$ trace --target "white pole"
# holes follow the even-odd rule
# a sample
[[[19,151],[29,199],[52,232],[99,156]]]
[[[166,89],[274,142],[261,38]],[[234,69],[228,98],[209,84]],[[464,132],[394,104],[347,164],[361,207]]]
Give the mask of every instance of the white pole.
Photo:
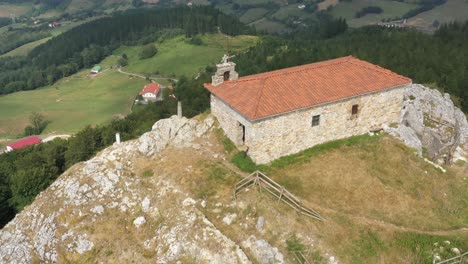
[[[177,108],[177,114],[180,119],[182,116],[182,106],[180,101],[178,101]]]
[[[116,143],[119,144],[120,144],[121,140],[120,139],[120,134],[118,131],[116,134]]]

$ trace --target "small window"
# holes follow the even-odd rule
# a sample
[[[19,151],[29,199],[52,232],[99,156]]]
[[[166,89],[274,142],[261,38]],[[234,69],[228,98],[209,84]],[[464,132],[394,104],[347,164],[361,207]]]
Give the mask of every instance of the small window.
[[[316,115],[312,117],[312,127],[317,126],[320,124],[320,115]]]
[[[352,106],[352,115],[357,115],[359,110],[359,106],[356,104]]]

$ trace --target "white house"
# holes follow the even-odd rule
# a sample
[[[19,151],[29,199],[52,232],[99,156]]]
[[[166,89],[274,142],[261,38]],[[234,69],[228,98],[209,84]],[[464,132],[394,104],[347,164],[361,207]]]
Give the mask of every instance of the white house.
[[[160,92],[161,88],[159,84],[157,83],[150,83],[145,86],[143,90],[140,91],[139,95],[141,95],[145,101],[156,101]]]

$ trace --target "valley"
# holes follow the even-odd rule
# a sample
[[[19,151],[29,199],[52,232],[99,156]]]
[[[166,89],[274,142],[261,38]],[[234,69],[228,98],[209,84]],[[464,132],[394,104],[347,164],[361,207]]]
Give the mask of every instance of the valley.
[[[113,119],[122,117],[130,113],[135,99],[138,93],[148,81],[138,78],[125,75],[118,72],[118,58],[124,54],[128,56],[128,65],[122,68],[123,71],[154,77],[163,77],[195,76],[206,67],[219,61],[228,45],[231,51],[236,53],[247,49],[255,44],[258,38],[254,36],[241,36],[231,37],[218,34],[210,34],[200,36],[202,43],[198,45],[189,44],[189,40],[183,36],[177,36],[154,43],[158,50],[158,54],[149,59],[139,60],[138,55],[143,46],[120,47],[110,56],[98,64],[104,68],[103,72],[93,77],[89,73],[89,69],[85,69],[75,74],[65,78],[52,85],[31,91],[24,91],[0,97],[0,138],[13,138],[21,136],[23,130],[28,124],[28,118],[32,112],[41,112],[50,122],[43,134],[75,133],[88,125],[97,125],[104,124]],[[164,79],[156,80],[165,86],[172,84]],[[10,53],[18,53],[23,52],[25,48],[21,47]]]

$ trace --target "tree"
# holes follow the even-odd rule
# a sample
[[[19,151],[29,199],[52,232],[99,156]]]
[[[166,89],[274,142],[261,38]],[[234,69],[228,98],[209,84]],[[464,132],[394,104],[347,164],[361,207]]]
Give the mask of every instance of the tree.
[[[139,58],[142,59],[147,59],[152,57],[157,54],[157,50],[154,44],[152,43],[145,45],[142,49],[142,50],[139,55]]]
[[[43,130],[48,126],[49,121],[45,119],[44,115],[41,114],[36,112],[32,112],[29,118],[30,124],[30,125],[25,128],[24,134],[28,136],[28,135],[32,135],[37,134],[35,135],[41,134]]]
[[[119,58],[118,63],[119,66],[123,67],[128,65],[128,60],[126,54],[123,54],[123,56]]]

